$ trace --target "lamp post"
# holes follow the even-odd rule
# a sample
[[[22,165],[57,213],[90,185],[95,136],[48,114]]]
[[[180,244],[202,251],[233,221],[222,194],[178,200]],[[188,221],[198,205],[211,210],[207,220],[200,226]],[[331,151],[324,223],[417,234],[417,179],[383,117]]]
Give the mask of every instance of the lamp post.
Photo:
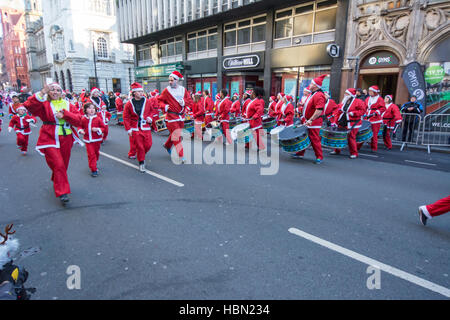
[[[96,63],[95,46],[93,41],[93,59],[94,63],[95,79],[95,85],[97,88],[99,84],[98,83],[97,68]]]

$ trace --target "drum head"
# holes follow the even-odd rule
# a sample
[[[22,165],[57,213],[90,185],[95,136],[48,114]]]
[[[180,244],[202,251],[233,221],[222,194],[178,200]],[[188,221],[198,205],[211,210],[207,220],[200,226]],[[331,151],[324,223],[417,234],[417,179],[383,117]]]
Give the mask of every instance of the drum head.
[[[231,138],[234,140],[236,140],[240,132],[242,132],[250,127],[249,123],[243,123],[235,126],[231,131]]]
[[[273,135],[279,134],[281,132],[287,127],[284,126],[279,126],[275,128],[270,131],[270,134]]]
[[[267,116],[267,117],[264,118],[263,116],[262,120],[264,122],[271,122],[275,120],[275,118]]]
[[[370,121],[366,120],[363,120],[362,123],[360,130],[360,131],[365,130],[369,130],[367,129],[371,128],[371,124]]]
[[[292,140],[306,135],[308,130],[306,126],[295,127],[291,126],[286,128],[279,134],[279,140],[282,141]]]

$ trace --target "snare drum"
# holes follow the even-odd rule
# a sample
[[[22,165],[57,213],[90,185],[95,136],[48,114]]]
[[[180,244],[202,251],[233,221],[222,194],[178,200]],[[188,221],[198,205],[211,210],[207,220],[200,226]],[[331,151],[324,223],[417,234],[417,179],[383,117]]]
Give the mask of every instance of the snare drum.
[[[282,148],[285,152],[292,153],[296,153],[300,151],[304,150],[310,146],[311,144],[308,133],[308,128],[305,126],[294,127],[294,126],[287,127],[279,133],[279,142]]]
[[[190,120],[186,119],[184,122],[184,129],[190,133],[192,134],[194,131],[194,120]]]
[[[268,133],[272,131],[271,130],[275,128],[277,123],[276,118],[267,116],[268,117],[263,117],[262,121],[262,125],[263,127]]]
[[[382,125],[379,130],[378,135],[378,137],[383,137],[383,134],[385,129],[385,125]]]
[[[340,129],[331,127],[325,127],[320,130],[321,141],[321,145],[337,149],[342,149],[347,147],[348,145],[348,130],[344,129]]]
[[[372,138],[373,136],[373,134],[370,121],[364,120],[363,119],[361,127],[359,129],[358,133],[356,137],[356,142],[359,143],[364,142]]]
[[[229,121],[229,129],[231,130],[235,127],[241,123],[241,119],[239,118],[231,118]]]
[[[236,143],[248,143],[252,141],[253,139],[253,135],[249,123],[243,123],[235,126],[231,131],[231,137],[235,142]]]
[[[117,112],[117,119],[118,123],[123,123],[123,112]]]
[[[214,139],[222,136],[223,134],[220,124],[218,121],[212,121],[205,126],[206,130],[205,135],[210,138],[208,139],[207,137],[206,140]]]

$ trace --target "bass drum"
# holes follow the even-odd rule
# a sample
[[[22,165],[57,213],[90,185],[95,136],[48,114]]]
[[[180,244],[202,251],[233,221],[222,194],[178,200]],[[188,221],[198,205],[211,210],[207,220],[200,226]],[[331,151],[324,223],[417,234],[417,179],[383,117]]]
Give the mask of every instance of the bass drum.
[[[308,128],[303,125],[298,127],[291,126],[287,127],[279,133],[279,143],[283,150],[288,153],[296,153],[300,151],[304,150],[310,146],[311,144],[308,133]]]
[[[320,130],[321,142],[322,145],[328,147],[338,149],[342,149],[347,147],[348,145],[348,130],[344,129],[340,129],[332,127],[325,127]]]
[[[372,138],[373,136],[373,134],[370,121],[364,120],[363,119],[362,123],[361,127],[360,127],[356,137],[356,142],[359,143],[364,142]]]

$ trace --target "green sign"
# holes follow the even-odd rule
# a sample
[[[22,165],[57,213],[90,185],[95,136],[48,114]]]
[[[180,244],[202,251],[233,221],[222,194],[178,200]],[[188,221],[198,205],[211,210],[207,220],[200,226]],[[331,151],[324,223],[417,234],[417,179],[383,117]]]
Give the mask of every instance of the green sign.
[[[432,66],[428,68],[427,68],[425,72],[425,81],[430,84],[435,84],[440,82],[444,79],[445,73],[445,69],[440,66]]]
[[[136,77],[139,78],[162,77],[166,76],[168,77],[173,71],[177,70],[179,71],[183,69],[183,66],[179,63],[176,63],[172,64],[168,64],[158,65],[147,67],[136,68]]]

